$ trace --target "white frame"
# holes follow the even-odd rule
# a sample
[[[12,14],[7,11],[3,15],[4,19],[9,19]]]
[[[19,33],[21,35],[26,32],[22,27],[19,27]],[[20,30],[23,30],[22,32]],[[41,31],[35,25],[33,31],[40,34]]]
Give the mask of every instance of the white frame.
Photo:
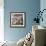
[[[10,15],[10,27],[25,27],[25,12],[11,12]],[[11,19],[15,17],[13,17],[14,15],[17,16],[17,14],[21,14],[18,16],[22,15],[23,19],[22,23],[23,21],[23,24],[21,25],[15,25],[17,24],[13,25],[12,23],[12,20],[14,19]],[[15,22],[15,21],[14,20],[14,22]]]

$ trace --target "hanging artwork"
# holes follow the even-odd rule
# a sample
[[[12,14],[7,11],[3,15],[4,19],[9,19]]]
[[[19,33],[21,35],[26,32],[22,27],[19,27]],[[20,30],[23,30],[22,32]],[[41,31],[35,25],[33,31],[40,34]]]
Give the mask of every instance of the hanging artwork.
[[[10,27],[24,27],[25,25],[25,12],[11,12],[10,15]]]

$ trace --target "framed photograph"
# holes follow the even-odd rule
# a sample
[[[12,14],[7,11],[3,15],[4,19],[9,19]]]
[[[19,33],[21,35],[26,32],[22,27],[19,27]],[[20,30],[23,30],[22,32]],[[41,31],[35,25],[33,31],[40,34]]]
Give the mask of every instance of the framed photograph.
[[[11,12],[10,15],[10,27],[25,27],[25,12]]]

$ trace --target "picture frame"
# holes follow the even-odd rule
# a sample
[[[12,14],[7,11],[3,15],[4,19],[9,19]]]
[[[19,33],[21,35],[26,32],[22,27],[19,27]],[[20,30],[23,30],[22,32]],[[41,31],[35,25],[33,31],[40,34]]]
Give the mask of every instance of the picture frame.
[[[25,20],[26,16],[25,18],[26,13],[24,12],[10,12],[10,27],[25,27],[25,26],[26,21],[25,23],[26,18]]]

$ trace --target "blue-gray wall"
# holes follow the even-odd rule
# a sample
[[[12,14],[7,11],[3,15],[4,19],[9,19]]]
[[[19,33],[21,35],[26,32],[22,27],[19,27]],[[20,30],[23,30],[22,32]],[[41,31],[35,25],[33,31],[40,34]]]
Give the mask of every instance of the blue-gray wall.
[[[5,40],[10,41],[17,41],[21,38],[25,36],[28,32],[32,30],[32,26],[34,17],[38,16],[36,14],[36,12],[38,12],[40,8],[40,0],[4,0],[4,36]],[[16,11],[20,12],[18,11],[22,12],[26,12],[26,27],[24,28],[10,28],[10,12],[18,12]]]
[[[41,20],[40,25],[41,25],[46,27],[46,10],[43,12],[42,18],[43,16],[43,23]],[[41,10],[46,9],[46,4],[46,0],[41,0],[40,3],[40,10],[43,11]]]

